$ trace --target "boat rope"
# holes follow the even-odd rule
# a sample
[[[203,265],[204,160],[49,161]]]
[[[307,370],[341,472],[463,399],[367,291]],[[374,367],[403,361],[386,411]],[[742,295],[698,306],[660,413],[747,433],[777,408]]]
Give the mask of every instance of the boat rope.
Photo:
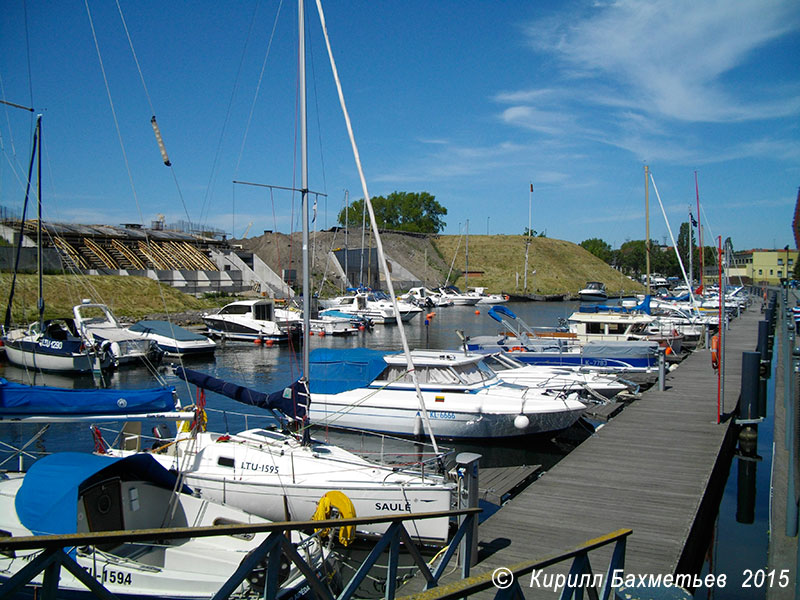
[[[332,70],[339,99],[351,144],[362,187],[364,198],[370,217],[371,228],[374,231],[378,255],[392,302],[405,356],[407,360],[407,365],[411,373],[424,421],[435,450],[438,455],[438,448],[414,367],[412,358],[392,282],[391,275],[384,252],[373,207],[371,201],[357,145],[355,139],[341,84],[331,46],[323,10],[320,0],[315,0]]]

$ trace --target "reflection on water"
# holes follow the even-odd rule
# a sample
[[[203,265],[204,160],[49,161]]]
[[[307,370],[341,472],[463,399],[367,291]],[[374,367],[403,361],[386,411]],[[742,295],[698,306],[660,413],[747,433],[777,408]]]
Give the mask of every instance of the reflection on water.
[[[300,374],[302,360],[299,348],[259,345],[243,342],[228,342],[219,347],[214,357],[187,362],[185,367],[262,391],[276,391],[297,379]],[[435,310],[435,315],[425,324],[425,312],[403,326],[411,348],[457,348],[460,342],[455,330],[463,330],[466,336],[495,334],[501,326],[485,314],[490,307],[448,307]],[[498,443],[483,440],[470,443],[447,443],[455,451],[473,451],[484,455],[483,466],[504,466],[518,464],[541,464],[547,468],[563,456],[586,435],[579,427],[553,441],[547,438],[526,438]],[[244,429],[274,423],[270,413],[242,405],[231,399],[212,393],[206,394],[210,430],[234,433]],[[314,436],[330,440],[347,448],[377,455],[393,453],[412,462],[431,451],[428,447],[391,441],[387,437],[328,432],[319,429]],[[107,379],[107,387],[140,389],[159,385],[159,379],[175,387],[183,406],[196,402],[196,390],[171,374],[166,364],[158,368],[158,377],[146,368],[124,368],[110,374]],[[312,336],[310,342],[311,347],[346,348],[366,347],[383,350],[398,350],[402,347],[398,326],[380,326],[348,337]],[[37,451],[93,451],[94,444],[87,424],[65,424],[51,427],[38,443]],[[555,326],[559,317],[567,317],[578,307],[578,302],[552,303],[509,303],[505,305],[531,326]],[[93,388],[93,378],[34,373],[0,362],[0,376],[20,383],[72,388]],[[24,442],[39,428],[28,425],[0,425],[0,441],[19,444]],[[143,432],[149,432],[157,423],[143,423]]]

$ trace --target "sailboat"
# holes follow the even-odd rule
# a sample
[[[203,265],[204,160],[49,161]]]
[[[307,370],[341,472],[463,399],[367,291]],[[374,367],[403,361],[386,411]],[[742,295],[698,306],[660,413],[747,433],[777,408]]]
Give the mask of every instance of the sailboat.
[[[43,295],[42,260],[42,196],[41,173],[42,117],[38,115],[34,133],[31,157],[14,272],[3,327],[2,344],[5,348],[9,362],[15,365],[36,370],[79,374],[102,370],[111,366],[111,357],[106,349],[88,339],[76,326],[71,318],[45,320],[43,316],[45,305]],[[11,328],[11,314],[17,273],[22,243],[26,212],[31,188],[34,163],[38,157],[37,215],[37,262],[38,284],[38,320],[26,328]]]
[[[188,434],[179,433],[164,451],[152,454],[162,465],[179,470],[201,497],[215,499],[271,519],[310,519],[319,500],[332,491],[339,491],[349,498],[349,511],[360,517],[445,510],[449,510],[455,495],[455,484],[435,475],[376,464],[337,447],[308,438],[307,430],[296,434],[275,429],[254,429],[231,435],[206,432],[196,426]],[[300,118],[302,158],[302,176],[301,180],[303,241],[303,377],[288,388],[271,394],[264,394],[187,369],[177,369],[176,374],[201,388],[224,394],[239,401],[271,410],[279,410],[295,425],[307,425],[309,366],[310,306],[309,227],[305,84],[304,13],[302,0],[298,4],[300,46]],[[449,522],[446,518],[409,521],[409,534],[417,539],[442,543],[447,539]],[[385,531],[387,523],[365,524],[361,532],[371,534]]]

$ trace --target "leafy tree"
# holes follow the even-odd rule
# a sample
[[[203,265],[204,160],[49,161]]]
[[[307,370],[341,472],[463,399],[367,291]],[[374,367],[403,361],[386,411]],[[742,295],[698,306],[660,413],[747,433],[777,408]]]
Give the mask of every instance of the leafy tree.
[[[437,202],[433,196],[425,192],[418,193],[400,192],[395,191],[387,197],[380,196],[374,197],[371,200],[377,223],[380,228],[423,233],[437,233],[445,227],[445,223],[442,218],[447,214],[447,209]],[[347,222],[344,208],[338,214],[338,222],[344,226],[360,226],[364,207],[364,199],[359,199],[351,204],[347,212]]]
[[[610,264],[614,256],[610,245],[601,239],[597,238],[591,238],[581,242],[579,245],[592,254],[596,256],[605,262]]]

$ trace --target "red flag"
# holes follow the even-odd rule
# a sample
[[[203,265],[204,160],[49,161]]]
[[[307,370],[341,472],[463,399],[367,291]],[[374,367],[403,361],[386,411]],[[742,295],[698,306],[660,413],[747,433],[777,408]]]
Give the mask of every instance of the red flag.
[[[530,189],[531,193],[534,191],[532,182],[530,185]]]

